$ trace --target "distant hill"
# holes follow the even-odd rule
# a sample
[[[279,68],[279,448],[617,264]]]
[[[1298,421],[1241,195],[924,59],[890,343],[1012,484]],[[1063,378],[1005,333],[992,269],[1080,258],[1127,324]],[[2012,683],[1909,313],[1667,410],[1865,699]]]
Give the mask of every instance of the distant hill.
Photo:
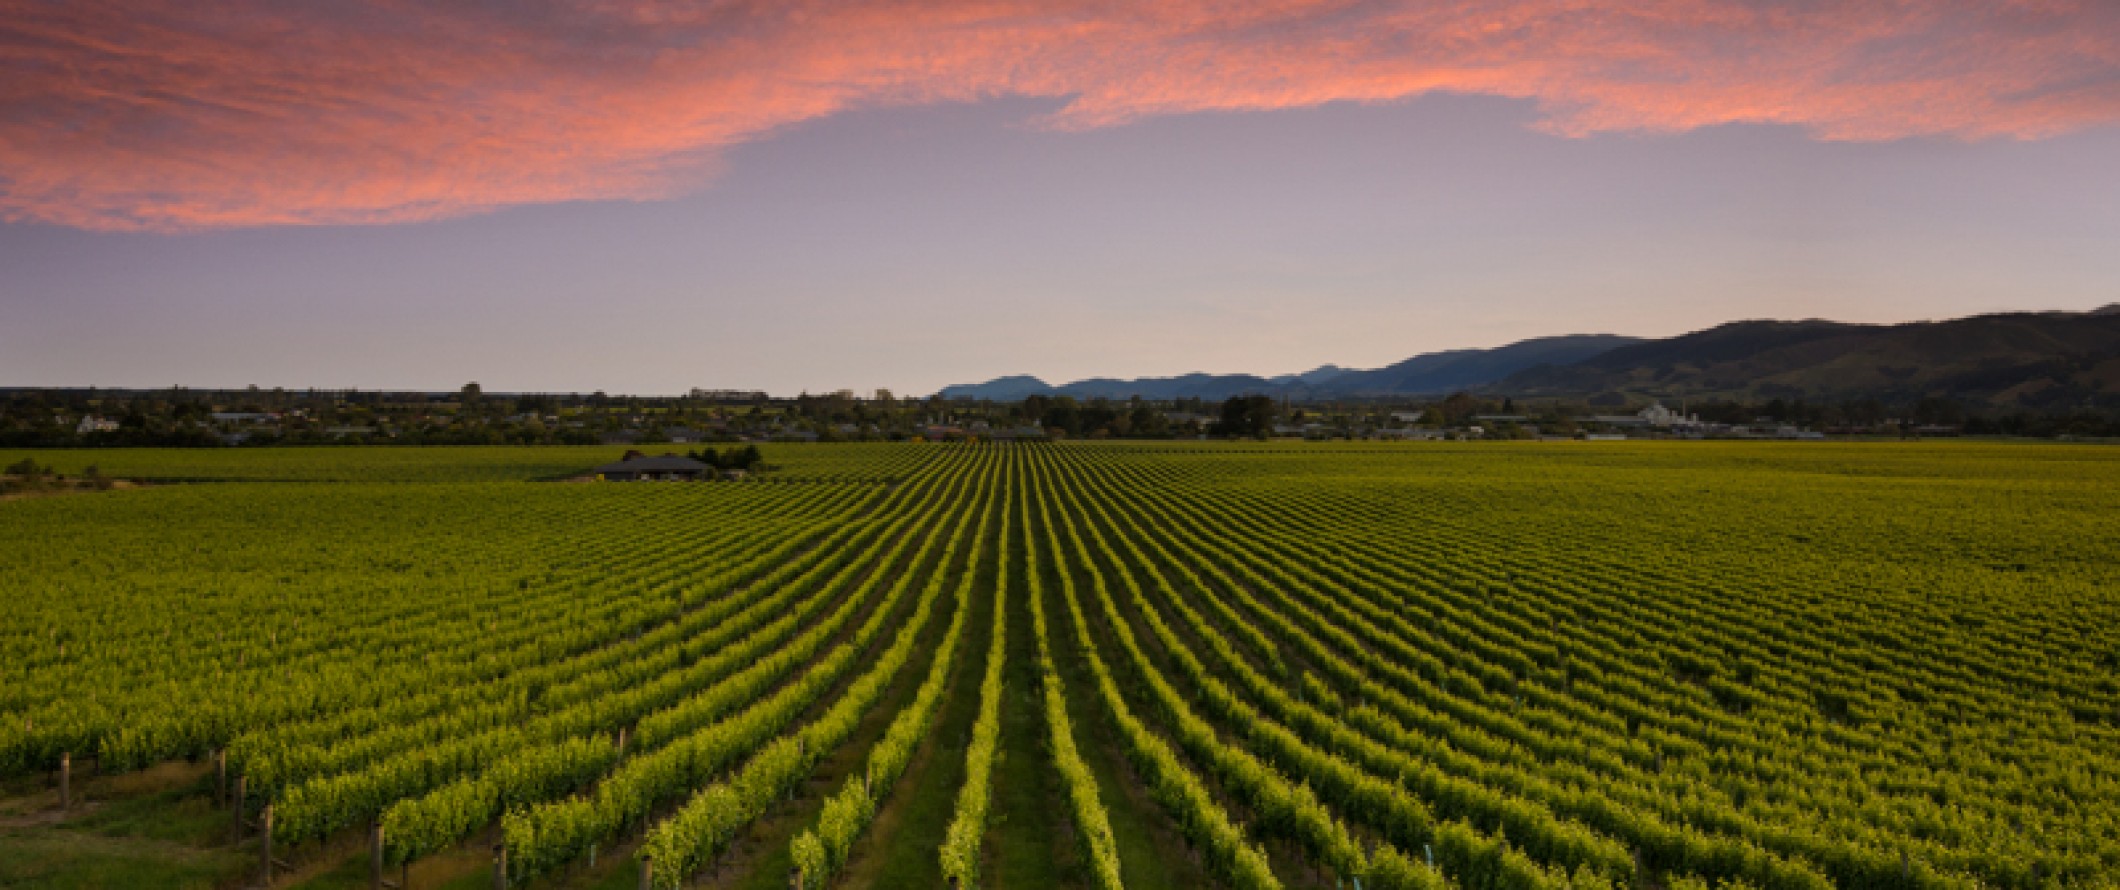
[[[1306,373],[1275,376],[1192,374],[1175,377],[1131,379],[1093,378],[1054,387],[1030,376],[1003,377],[986,383],[945,388],[943,396],[1016,400],[1035,393],[1083,398],[1220,399],[1247,393],[1302,399],[1431,396],[1466,390],[1517,396],[1599,397],[1619,401],[1655,398],[1807,399],[1828,400],[1871,398],[1898,403],[1934,396],[1988,403],[1996,408],[2056,410],[2120,401],[2120,303],[2084,312],[2021,312],[1892,325],[1853,324],[1820,320],[1733,322],[1685,335],[1655,340],[1604,334],[1537,338],[1490,349],[1463,349],[1419,355],[1382,368],[1356,371],[1329,364]]]
[[[1219,375],[1195,373],[1169,378],[1142,378],[1129,380],[1105,378],[1092,378],[1063,385],[1054,389],[1053,394],[1072,396],[1079,399],[1096,398],[1127,399],[1137,394],[1146,399],[1169,399],[1193,397],[1216,400],[1243,394],[1278,391],[1279,387],[1265,378],[1247,374]]]
[[[1033,394],[1052,394],[1053,388],[1036,377],[1027,375],[1015,375],[996,378],[980,384],[951,385],[940,392],[945,398],[966,398],[999,401],[1016,401]]]
[[[1282,385],[1299,383],[1315,385],[1348,374],[1351,370],[1331,364],[1327,364],[1300,374],[1279,375],[1268,379],[1271,383]]]
[[[1094,378],[1053,386],[1026,375],[1002,377],[984,383],[949,386],[940,391],[943,397],[1012,401],[1032,394],[1067,395],[1079,398],[1127,399],[1135,395],[1150,399],[1198,398],[1216,400],[1244,394],[1265,394],[1298,398],[1327,398],[1345,395],[1381,396],[1442,394],[1493,383],[1522,370],[1540,365],[1576,362],[1620,346],[1644,342],[1639,338],[1610,335],[1578,335],[1534,339],[1491,349],[1468,349],[1421,355],[1376,370],[1351,370],[1328,364],[1304,373],[1269,378],[1246,374],[1219,375],[1198,373],[1174,377],[1126,379]]]
[[[2091,311],[1992,314],[1952,320],[1891,325],[1863,325],[1820,321],[1740,321],[1673,338],[1636,343],[1572,363],[1517,371],[1486,389],[1517,395],[1579,395],[1605,393],[1665,396],[1840,399],[1874,397],[1893,402],[1935,396],[1985,401],[1998,407],[2055,408],[2081,404],[2094,397],[2120,395],[2120,306]]]
[[[1376,370],[1352,371],[1330,378],[1317,387],[1320,395],[1403,395],[1444,394],[1493,384],[1521,371],[1544,365],[1564,365],[1579,362],[1618,348],[1647,342],[1641,338],[1605,334],[1559,336],[1531,339],[1491,349],[1466,349],[1419,355]]]

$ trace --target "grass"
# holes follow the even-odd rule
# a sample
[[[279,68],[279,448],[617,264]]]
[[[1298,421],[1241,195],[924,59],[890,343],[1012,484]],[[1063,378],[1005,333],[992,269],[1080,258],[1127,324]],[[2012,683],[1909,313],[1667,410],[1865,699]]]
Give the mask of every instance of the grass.
[[[90,890],[94,888],[130,888],[134,890],[210,890],[240,880],[256,866],[250,855],[227,849],[204,850],[150,838],[108,836],[61,826],[0,830],[0,887],[36,887],[45,890]]]
[[[140,888],[144,890],[183,890],[224,887],[253,873],[256,853],[246,845],[229,845],[230,815],[215,809],[201,767],[173,762],[137,774],[76,777],[79,799],[71,813],[57,813],[57,791],[35,785],[11,784],[8,799],[0,803],[0,888]]]

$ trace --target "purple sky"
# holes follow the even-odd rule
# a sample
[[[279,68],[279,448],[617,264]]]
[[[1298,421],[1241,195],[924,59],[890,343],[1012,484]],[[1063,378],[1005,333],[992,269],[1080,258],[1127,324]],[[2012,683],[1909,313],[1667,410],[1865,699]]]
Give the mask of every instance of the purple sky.
[[[1265,85],[1207,86],[1152,69],[1134,94],[1078,72],[1102,63],[1064,57],[995,85],[974,65],[913,87],[874,87],[876,60],[836,44],[814,64],[853,87],[790,97],[764,76],[698,132],[691,117],[591,120],[522,139],[380,135],[357,152],[302,151],[284,114],[255,134],[233,134],[196,109],[237,107],[222,83],[163,106],[23,87],[0,92],[0,385],[454,388],[672,393],[696,386],[802,391],[888,387],[905,394],[1017,372],[1053,379],[1211,372],[1282,373],[1326,363],[1374,367],[1420,352],[1566,333],[1676,334],[1743,317],[1812,317],[1885,322],[2014,309],[2087,309],[2120,299],[2120,88],[2113,17],[2097,13],[2074,69],[2027,49],[2026,66],[1932,70],[1960,47],[1923,30],[1936,52],[1892,62],[1926,74],[1851,98],[1814,84],[1786,99],[1769,62],[1759,84],[1688,68],[1673,95],[1645,96],[1603,68],[1500,75],[1382,87],[1345,75],[1396,58],[1371,47]],[[424,108],[435,132],[579,88],[570,80],[514,105],[489,96]],[[0,31],[0,70],[31,46],[70,60],[62,23]],[[388,103],[367,95],[298,103],[307,119],[329,123]],[[607,66],[594,81],[599,96],[655,93],[656,81]],[[1288,38],[1298,70],[1328,52]]]

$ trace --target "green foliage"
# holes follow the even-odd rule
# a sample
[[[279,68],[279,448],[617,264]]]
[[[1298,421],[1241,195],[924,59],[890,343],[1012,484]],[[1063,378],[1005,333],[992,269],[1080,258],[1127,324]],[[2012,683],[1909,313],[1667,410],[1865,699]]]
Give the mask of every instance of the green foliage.
[[[991,793],[991,776],[1000,733],[1000,712],[1006,656],[1007,630],[1005,600],[1008,583],[1008,560],[998,561],[990,647],[980,691],[980,708],[966,754],[966,776],[958,796],[954,815],[938,852],[944,877],[956,880],[962,890],[978,887],[980,853]],[[1008,549],[1013,511],[1004,511],[998,550],[1005,554]]]
[[[704,463],[716,469],[753,471],[764,468],[764,457],[755,444],[745,444],[740,446],[734,446],[718,452],[712,447],[686,452],[686,456]]]
[[[1026,572],[1029,591],[1028,603],[1038,650],[1044,712],[1053,760],[1066,788],[1076,835],[1094,887],[1100,890],[1117,890],[1123,886],[1117,844],[1092,771],[1079,754],[1066,702],[1065,686],[1053,662],[1044,605],[1044,593],[1039,571]],[[1039,518],[1049,526],[1050,513],[1042,499],[1039,504]],[[1032,537],[1025,543],[1035,563],[1037,556],[1037,538]],[[1030,529],[1028,500],[1025,501],[1025,529]],[[1063,574],[1063,586],[1072,584]]]
[[[916,748],[926,736],[942,703],[942,694],[949,675],[968,610],[978,558],[975,546],[956,589],[953,619],[913,700],[893,721],[883,737],[869,752],[863,773],[848,777],[841,790],[826,801],[814,830],[806,830],[792,842],[791,855],[804,874],[806,886],[818,886],[845,865],[850,850],[861,832],[874,820],[878,806],[907,768]],[[983,541],[993,507],[990,501],[969,540]],[[950,565],[960,541],[952,540],[940,561]],[[938,573],[929,580],[931,591],[940,588],[944,577]]]
[[[1234,396],[1221,403],[1220,417],[1213,430],[1216,434],[1225,436],[1263,438],[1271,432],[1277,412],[1276,402],[1270,397],[1262,395]]]
[[[795,449],[760,486],[534,485],[593,463],[604,451],[504,449],[52,453],[51,463],[74,476],[92,464],[129,477],[258,480],[152,487],[120,497],[9,500],[0,529],[14,543],[0,589],[0,773],[26,775],[93,754],[108,773],[224,750],[285,843],[325,840],[380,818],[392,861],[418,860],[499,826],[518,878],[549,873],[637,831],[664,887],[694,874],[849,739],[908,664],[929,656],[913,694],[788,849],[812,882],[840,874],[924,744],[948,697],[978,696],[965,778],[938,861],[970,886],[1002,805],[988,794],[996,758],[1025,757],[1052,769],[1088,885],[1123,885],[1110,816],[1081,746],[1114,744],[1169,827],[1216,880],[1237,887],[1279,887],[1273,866],[1368,888],[2091,888],[2120,871],[2120,599],[2120,460],[2102,449],[1977,445],[1527,443],[1501,446],[1130,442],[1123,445],[858,445]],[[997,600],[983,682],[948,688],[969,603]],[[1003,696],[1008,614],[1028,614],[1038,667],[1029,696]],[[1039,749],[1004,751],[1003,707],[1038,710]],[[1071,677],[1104,734],[1081,735],[1061,675]]]

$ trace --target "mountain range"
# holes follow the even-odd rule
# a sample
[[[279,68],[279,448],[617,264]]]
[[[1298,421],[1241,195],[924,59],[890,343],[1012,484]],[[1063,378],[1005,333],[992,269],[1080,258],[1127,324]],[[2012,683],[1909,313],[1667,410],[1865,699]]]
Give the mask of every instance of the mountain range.
[[[2083,406],[2120,396],[2120,304],[2086,312],[2023,312],[1891,325],[1848,324],[1825,321],[1740,321],[1677,337],[1631,344],[1574,363],[1522,369],[1487,385],[1491,390],[1525,396],[1612,393],[1643,395],[1685,394],[1711,397],[1911,400],[1934,396],[2006,407],[2053,409]]]
[[[1465,349],[1417,355],[1383,368],[1360,370],[1327,365],[1299,374],[1272,376],[1198,373],[1166,378],[1093,378],[1054,386],[1024,374],[942,389],[943,397],[1011,401],[1037,394],[1083,398],[1218,399],[1249,393],[1296,399],[1434,396],[1462,390],[1512,396],[1592,397],[1605,401],[1670,397],[1912,400],[1931,395],[2040,410],[2120,400],[2120,304],[2086,312],[2020,312],[1888,325],[1823,321],[1742,320],[1675,337],[1654,339],[1605,334],[1542,337],[1488,349]]]
[[[1573,363],[1623,346],[1645,342],[1640,338],[1601,334],[1537,338],[1490,349],[1464,349],[1418,355],[1382,368],[1356,371],[1329,364],[1305,373],[1268,377],[1245,374],[1192,374],[1163,378],[1092,378],[1054,386],[1032,376],[1021,375],[998,378],[985,383],[945,387],[943,397],[1013,401],[1035,394],[1096,398],[1125,399],[1137,395],[1149,399],[1199,398],[1212,400],[1247,394],[1267,394],[1301,399],[1352,396],[1382,396],[1443,393],[1486,385],[1519,371],[1543,365]]]

